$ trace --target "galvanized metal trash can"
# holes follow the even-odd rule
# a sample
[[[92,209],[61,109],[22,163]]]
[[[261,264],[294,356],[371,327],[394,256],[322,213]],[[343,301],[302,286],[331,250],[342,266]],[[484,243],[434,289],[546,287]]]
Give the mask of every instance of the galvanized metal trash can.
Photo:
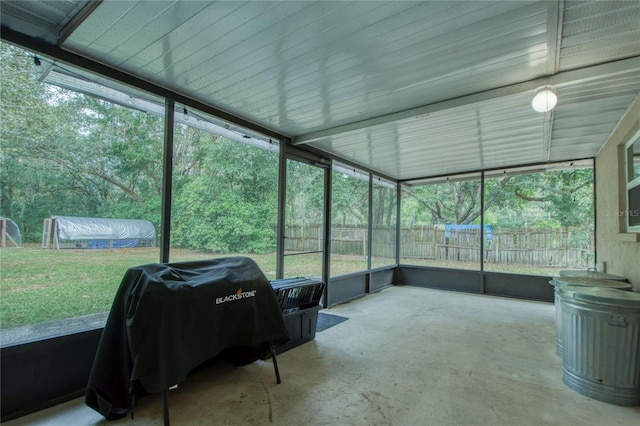
[[[632,285],[626,282],[626,278],[608,274],[588,271],[590,275],[583,274],[569,275],[556,277],[548,283],[554,286],[554,299],[556,318],[556,354],[561,357],[563,349],[562,328],[562,322],[560,296],[560,289],[565,286],[571,285],[578,286],[614,288],[631,291]],[[615,280],[604,277],[619,277],[621,280]],[[574,271],[576,272],[585,272],[587,271]],[[565,271],[561,271],[561,275]],[[573,271],[566,271],[567,272],[575,272]]]
[[[640,405],[640,293],[608,288],[593,287],[567,286],[561,288],[562,333],[564,338],[563,357],[563,381],[567,386],[581,394],[608,403],[627,406]]]

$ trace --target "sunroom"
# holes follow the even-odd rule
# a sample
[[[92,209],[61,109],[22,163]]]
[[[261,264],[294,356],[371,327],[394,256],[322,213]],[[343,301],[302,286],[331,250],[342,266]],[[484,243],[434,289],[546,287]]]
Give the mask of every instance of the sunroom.
[[[312,275],[327,283],[321,306],[328,310],[402,285],[485,295],[553,303],[554,291],[548,280],[564,269],[593,269],[625,277],[640,292],[637,164],[640,144],[640,6],[637,2],[505,1],[496,2],[268,1],[81,1],[26,2],[2,1],[3,123],[3,165],[13,178],[4,180],[1,216],[17,221],[22,231],[22,249],[2,249],[4,271],[15,258],[36,267],[3,278],[2,417],[6,420],[81,395],[111,301],[126,268],[144,263],[180,261],[241,254],[253,258],[270,279]],[[44,248],[43,219],[58,216],[146,219],[155,225],[159,244],[129,251],[89,250],[72,243],[58,254]],[[14,279],[25,288],[46,288],[34,278],[45,271],[58,280],[71,266],[91,284],[77,289],[63,283],[65,307],[50,302],[37,317],[18,311],[50,293],[12,299]],[[537,96],[546,96],[540,112],[531,103]],[[54,256],[71,257],[67,266]],[[102,269],[101,262],[119,267]]]

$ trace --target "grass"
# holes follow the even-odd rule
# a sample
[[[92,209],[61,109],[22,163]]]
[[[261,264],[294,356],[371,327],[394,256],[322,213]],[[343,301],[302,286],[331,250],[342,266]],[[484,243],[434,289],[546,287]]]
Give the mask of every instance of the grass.
[[[133,266],[159,261],[159,248],[145,248],[110,250],[44,250],[36,245],[19,248],[0,249],[0,329],[91,314],[109,310],[121,281],[127,269]],[[286,257],[287,276],[316,276],[320,275],[319,256],[312,260],[304,256]],[[183,249],[171,249],[171,261],[175,262],[238,255],[234,254],[222,255]],[[274,279],[276,275],[276,255],[272,253],[263,255],[250,255],[258,264],[269,279]],[[337,274],[353,271],[355,263],[360,268],[363,263],[361,257],[355,262],[349,256],[337,258],[331,269]]]
[[[0,253],[0,263],[2,267],[0,278],[0,293],[2,300],[0,307],[0,327],[5,328],[107,311],[110,307],[121,279],[127,269],[137,264],[151,263],[158,260],[158,250],[124,250],[120,251],[98,250],[44,250],[37,248],[26,247],[15,249],[3,249]]]
[[[484,269],[487,272],[496,272],[520,274],[530,275],[557,276],[561,269],[570,269],[566,267],[551,266],[549,267],[521,265],[510,265],[486,263]],[[417,259],[413,258],[401,260],[401,263],[415,265],[448,268],[452,268],[468,270],[479,270],[480,267],[478,263],[458,261],[452,261],[429,259]],[[575,268],[580,270],[580,267]]]
[[[37,245],[0,250],[0,329],[109,311],[124,272],[130,267],[159,261],[159,248],[146,248],[111,250],[43,250]],[[288,276],[318,276],[320,272],[320,258],[317,254],[310,258],[306,255],[285,257],[285,268]],[[366,260],[360,255],[331,255],[331,275],[336,275],[363,270],[366,266]],[[236,255],[234,254],[221,255],[182,249],[172,249],[170,259],[174,262]],[[250,255],[258,264],[270,280],[275,278],[276,256],[272,253],[263,255]],[[558,271],[544,268],[500,267],[500,272],[511,272],[548,275],[554,275]],[[477,265],[440,262],[432,260],[419,261],[413,260],[412,264],[471,269],[478,269]]]

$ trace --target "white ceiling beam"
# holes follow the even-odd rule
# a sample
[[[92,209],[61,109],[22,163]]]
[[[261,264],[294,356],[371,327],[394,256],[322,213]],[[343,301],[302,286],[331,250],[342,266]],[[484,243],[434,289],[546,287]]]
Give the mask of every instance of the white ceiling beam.
[[[557,2],[547,2],[547,73],[550,75],[556,75],[559,71],[562,35],[564,7],[565,0],[561,0]],[[552,110],[545,113],[543,129],[543,157],[548,162],[550,161],[554,111]]]
[[[564,0],[561,0],[557,2],[547,2],[547,72],[550,76],[556,74],[559,70],[559,69],[563,21],[564,5]]]
[[[62,46],[68,37],[90,16],[100,5],[104,0],[94,0],[88,2],[83,6],[80,9],[77,13],[73,13],[71,18],[64,26],[61,30],[57,42],[57,46]]]
[[[390,123],[462,106],[529,91],[533,91],[542,86],[565,87],[597,79],[634,71],[640,71],[640,56],[569,71],[560,72],[554,75],[540,78],[464,96],[393,113],[297,136],[292,139],[293,145],[300,145],[331,137],[335,135]]]

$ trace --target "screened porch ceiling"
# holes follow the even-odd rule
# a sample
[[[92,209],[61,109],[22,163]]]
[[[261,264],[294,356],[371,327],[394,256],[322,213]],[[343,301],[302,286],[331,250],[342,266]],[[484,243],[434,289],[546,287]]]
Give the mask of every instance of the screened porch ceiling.
[[[55,60],[49,75],[72,74],[80,84],[95,82],[146,97],[133,87],[148,82],[157,94],[173,93],[189,108],[205,105],[221,113],[217,125],[240,129],[249,123],[247,134],[320,150],[388,177],[403,181],[482,170],[594,157],[640,91],[640,1],[281,1],[114,1],[92,2],[70,0],[41,2],[2,0],[2,39],[39,51]],[[552,113],[537,113],[530,106],[536,90],[551,85],[560,99]],[[100,72],[116,70],[100,77],[80,70],[79,64]]]

